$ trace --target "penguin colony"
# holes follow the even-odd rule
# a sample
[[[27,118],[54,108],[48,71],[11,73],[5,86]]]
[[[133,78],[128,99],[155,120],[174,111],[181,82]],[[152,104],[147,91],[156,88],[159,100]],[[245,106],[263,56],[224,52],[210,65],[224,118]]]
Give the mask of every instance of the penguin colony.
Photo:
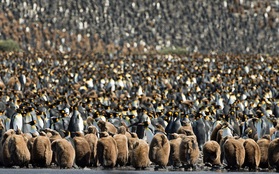
[[[278,77],[279,69],[278,58],[265,55],[257,55],[253,56],[228,54],[220,55],[210,55],[194,54],[185,56],[161,55],[134,55],[113,59],[105,54],[90,54],[82,55],[78,53],[46,53],[42,52],[26,53],[1,53],[0,58],[0,82],[1,86],[0,97],[0,165],[6,167],[51,167],[68,168],[101,167],[105,168],[128,167],[139,169],[154,168],[154,170],[201,170],[205,169],[228,170],[279,170],[279,134],[278,130],[279,104]]]
[[[209,1],[199,0],[191,1],[186,3],[185,0],[157,1],[138,1],[124,0],[118,1],[108,0],[104,1],[90,0],[81,0],[83,1],[69,0],[44,1],[38,0],[22,0],[18,1],[4,0],[0,5],[0,39],[12,39],[19,43],[23,50],[28,51],[33,49],[53,51],[58,50],[62,52],[82,50],[101,52],[118,52],[127,53],[130,51],[136,51],[139,53],[149,50],[157,50],[174,47],[185,47],[189,52],[198,51],[209,52],[213,50],[222,52],[245,53],[249,54],[254,53],[259,53],[278,54],[278,41],[279,15],[278,0],[219,0]]]

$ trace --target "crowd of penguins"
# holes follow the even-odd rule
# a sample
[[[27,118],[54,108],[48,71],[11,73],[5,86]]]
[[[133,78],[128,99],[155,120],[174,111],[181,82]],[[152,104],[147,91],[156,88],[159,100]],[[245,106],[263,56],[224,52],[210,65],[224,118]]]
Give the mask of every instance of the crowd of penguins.
[[[171,168],[189,170],[207,167],[212,169],[243,170],[256,170],[260,169],[279,170],[279,135],[278,128],[279,106],[279,96],[278,87],[279,79],[278,58],[265,55],[239,55],[227,54],[217,55],[213,53],[206,55],[196,53],[184,56],[170,55],[140,55],[116,56],[101,54],[72,52],[68,53],[52,52],[36,52],[30,53],[20,52],[0,53],[0,160],[0,165],[4,167],[47,167],[56,166],[62,168],[92,168],[97,167],[110,168],[128,166],[138,169],[154,167],[154,170]]]

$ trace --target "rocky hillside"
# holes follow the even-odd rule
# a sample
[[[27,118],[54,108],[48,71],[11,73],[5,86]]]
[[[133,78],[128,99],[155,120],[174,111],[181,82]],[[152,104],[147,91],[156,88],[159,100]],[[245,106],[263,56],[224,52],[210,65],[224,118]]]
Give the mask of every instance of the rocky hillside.
[[[47,1],[43,0],[5,0],[0,3],[0,39],[13,39],[20,43],[22,49],[27,50],[39,49],[52,50],[60,50],[61,52],[77,50],[87,50],[117,52],[137,51],[141,52],[150,49],[154,49],[158,50],[168,47],[181,47],[190,51],[205,52],[209,52],[213,51],[220,52],[247,53],[260,53],[277,54],[279,51],[279,0],[214,0],[210,1],[198,0],[143,0],[84,0],[80,1],[72,0],[51,0]]]

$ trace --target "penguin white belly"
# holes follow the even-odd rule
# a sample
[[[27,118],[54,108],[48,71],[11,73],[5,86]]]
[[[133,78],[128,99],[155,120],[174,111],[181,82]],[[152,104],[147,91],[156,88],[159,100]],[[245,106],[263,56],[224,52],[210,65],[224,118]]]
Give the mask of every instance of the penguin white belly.
[[[33,126],[30,126],[30,133],[34,135],[37,135],[38,137],[39,134],[35,125],[31,125]]]
[[[37,117],[37,126],[42,129],[44,128],[44,122],[42,118],[43,117]]]
[[[23,128],[23,132],[26,133],[30,133],[31,129],[31,125],[27,124],[32,121],[32,118],[30,114],[28,115],[27,116],[26,114]]]
[[[78,123],[79,131],[83,133],[84,129],[84,124],[83,120],[81,116],[78,116]]]
[[[262,120],[258,120],[255,124],[256,130],[257,130],[258,138],[260,139],[262,136]]]
[[[5,120],[5,126],[6,130],[9,130],[10,128],[10,120],[11,119],[7,118]]]
[[[145,128],[145,134],[144,132],[145,136],[144,134],[144,140],[146,140],[148,144],[150,144],[154,136],[153,132],[148,128]]]
[[[221,124],[221,121],[216,121],[213,125],[212,130],[218,125]]]
[[[223,130],[222,137],[231,136],[233,136],[232,132],[230,128],[226,127],[227,128],[223,128]]]
[[[13,126],[14,130],[19,130],[17,129],[22,130],[23,126],[23,119],[21,114],[17,114],[14,119],[13,124]]]

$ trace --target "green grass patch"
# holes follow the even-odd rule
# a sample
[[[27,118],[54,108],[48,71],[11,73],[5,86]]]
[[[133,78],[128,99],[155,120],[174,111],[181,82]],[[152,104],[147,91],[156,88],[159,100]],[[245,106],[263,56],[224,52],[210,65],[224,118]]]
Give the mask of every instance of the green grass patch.
[[[162,48],[162,49],[158,51],[158,53],[164,55],[168,54],[179,55],[188,55],[189,53],[189,52],[186,48],[180,47],[174,48],[176,47],[169,47],[167,48]]]
[[[4,52],[19,51],[20,51],[20,47],[18,43],[10,39],[8,40],[0,40],[0,51]]]

